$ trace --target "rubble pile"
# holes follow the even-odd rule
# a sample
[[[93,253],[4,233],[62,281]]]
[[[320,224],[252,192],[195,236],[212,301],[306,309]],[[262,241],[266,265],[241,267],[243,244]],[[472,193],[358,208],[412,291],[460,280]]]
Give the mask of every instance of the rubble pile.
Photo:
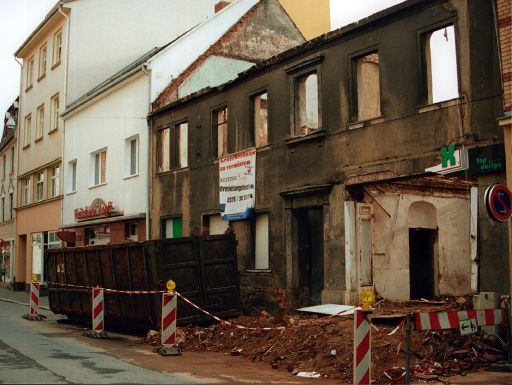
[[[177,332],[177,345],[183,351],[204,351],[221,352],[239,359],[267,362],[273,369],[286,370],[295,375],[307,373],[312,376],[317,375],[344,383],[352,383],[353,337],[353,320],[351,316],[337,317],[297,314],[276,318],[263,311],[258,317],[242,316],[230,321],[234,324],[253,328],[257,330],[240,329],[228,324],[215,324],[205,328],[191,325],[179,328]],[[461,374],[482,368],[507,357],[502,343],[495,337],[477,335],[461,336],[458,330],[442,331],[412,331],[411,348],[412,375],[416,380],[425,381],[440,380],[444,377]],[[397,317],[379,319],[379,315],[391,315],[391,304],[395,313],[426,310],[425,306],[440,310],[461,309],[469,304],[459,298],[459,302],[451,301],[436,304],[400,303],[381,303],[374,313],[373,323],[378,330],[372,329],[372,378],[378,383],[395,383],[403,380],[405,360],[405,334],[403,318]],[[142,342],[157,345],[161,342],[159,333],[151,331]],[[283,330],[259,330],[263,328],[285,326]]]

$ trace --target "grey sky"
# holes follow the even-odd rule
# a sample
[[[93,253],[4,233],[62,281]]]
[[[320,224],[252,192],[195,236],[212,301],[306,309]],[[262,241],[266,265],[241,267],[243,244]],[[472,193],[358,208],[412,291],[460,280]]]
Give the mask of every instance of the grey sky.
[[[46,14],[56,2],[56,0],[0,0],[0,36],[3,36],[0,40],[0,83],[1,87],[0,100],[0,115],[2,116],[19,93],[19,66],[14,60],[13,54],[31,32],[43,19]],[[398,3],[404,0],[331,0],[331,24],[334,29],[358,20],[378,11]]]

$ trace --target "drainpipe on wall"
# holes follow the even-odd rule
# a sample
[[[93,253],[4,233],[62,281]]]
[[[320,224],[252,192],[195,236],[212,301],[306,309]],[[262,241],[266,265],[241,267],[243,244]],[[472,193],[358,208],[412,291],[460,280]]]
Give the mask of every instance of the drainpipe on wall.
[[[150,213],[152,194],[151,172],[152,154],[152,148],[151,144],[152,138],[152,119],[151,123],[148,128],[148,133],[147,137],[148,155],[146,183],[147,199],[146,206],[146,240],[150,240],[150,224],[151,226],[150,217]],[[149,78],[148,89],[148,111],[151,104],[151,74],[147,70],[148,63],[146,61],[141,68],[143,73]]]
[[[68,72],[69,50],[70,23],[70,18],[62,10],[62,6],[63,4],[61,0],[58,10],[63,16],[66,20],[66,56],[64,64],[64,94],[63,96],[64,108],[59,108],[59,110],[65,110],[67,101],[67,88]],[[65,121],[66,120],[62,119],[62,135],[61,158],[61,173],[62,177],[60,182],[62,186],[61,192],[64,196],[64,187],[65,171],[64,162],[65,140]],[[63,226],[64,216],[64,199],[62,199],[61,204],[61,221],[60,225]]]
[[[23,65],[14,55],[14,59],[20,66],[20,89],[18,101],[18,111],[16,132],[16,142],[15,146],[16,156],[16,166],[15,170],[16,174],[16,185],[15,189],[16,193],[14,198],[16,202],[16,206],[17,208],[18,196],[18,192],[17,185],[18,181],[17,178],[19,167],[19,158],[20,154],[19,149],[19,141],[21,137],[21,126],[20,122],[22,114],[21,106],[22,98],[23,72]],[[17,247],[18,243],[17,234],[17,214],[15,217],[15,222],[14,226],[15,232],[14,256],[12,256],[13,260],[14,271],[11,271],[11,284],[12,291],[15,291],[16,281],[16,262],[18,259]]]

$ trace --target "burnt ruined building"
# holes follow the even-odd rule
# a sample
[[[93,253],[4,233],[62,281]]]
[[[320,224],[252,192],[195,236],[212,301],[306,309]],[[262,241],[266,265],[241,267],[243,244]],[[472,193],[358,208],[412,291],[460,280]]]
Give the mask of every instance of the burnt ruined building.
[[[172,236],[169,227],[182,229],[182,235],[236,232],[243,302],[247,308],[307,305],[325,303],[356,303],[360,287],[372,284],[379,295],[393,299],[430,298],[441,295],[461,295],[479,291],[508,292],[506,224],[495,222],[488,216],[483,198],[487,185],[505,182],[503,136],[496,119],[503,114],[502,97],[492,2],[484,0],[409,0],[365,19],[322,36],[258,64],[222,86],[206,89],[154,109],[149,117],[152,138],[151,237]],[[221,220],[219,200],[219,157],[256,147],[255,206],[253,218],[229,223]],[[162,163],[170,164],[169,171],[162,171]],[[451,48],[439,53],[440,46]]]

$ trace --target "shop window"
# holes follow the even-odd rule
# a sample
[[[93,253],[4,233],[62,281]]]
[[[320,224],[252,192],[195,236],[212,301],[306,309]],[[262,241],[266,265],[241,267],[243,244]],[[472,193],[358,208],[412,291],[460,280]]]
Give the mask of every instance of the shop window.
[[[127,223],[125,226],[125,239],[128,239],[134,241],[138,241],[138,224],[136,223]]]
[[[39,79],[43,77],[46,73],[47,57],[47,45],[46,43],[40,48],[39,53],[39,62],[38,77]]]
[[[51,66],[55,66],[61,62],[62,50],[62,30],[59,30],[59,31],[55,33],[53,41],[53,65]]]
[[[254,222],[254,254],[255,258],[254,265],[255,269],[269,269],[269,214],[260,214],[256,216]]]
[[[50,196],[53,197],[60,195],[60,166],[55,166],[51,168],[51,187]]]
[[[422,74],[421,85],[422,83],[422,104],[429,104],[436,103],[456,98],[459,96],[457,61],[457,56],[455,38],[455,31],[453,23],[421,34],[421,52]]]
[[[59,104],[59,95],[57,92],[51,99],[50,121],[49,132],[50,133],[58,129]]]
[[[311,133],[319,128],[319,109],[318,86],[318,77],[316,71],[296,78],[295,85],[295,136],[303,136]]]
[[[95,245],[104,245],[110,243],[110,226],[106,225],[102,225],[104,226],[99,226],[86,229],[86,244]]]
[[[28,114],[25,118],[24,124],[23,139],[23,146],[25,147],[30,145],[31,137],[31,114]]]
[[[165,172],[170,170],[170,128],[163,128],[158,130],[157,137],[157,168],[158,172]]]
[[[211,158],[216,159],[227,154],[228,152],[228,109],[226,106],[212,111],[212,120],[211,143]]]
[[[229,226],[229,222],[223,220],[220,214],[215,214],[213,215],[205,215],[201,218],[203,218],[203,228],[202,235],[221,235],[225,233]]]
[[[44,196],[44,171],[36,173],[36,201],[38,202],[43,200]]]
[[[35,57],[31,57],[27,62],[26,69],[26,88],[27,90],[32,86],[33,82],[34,59],[34,58]]]
[[[362,121],[381,116],[380,63],[379,52],[372,52],[353,59],[352,64],[352,85],[353,89],[352,118],[353,121]]]
[[[252,119],[251,120],[250,141],[250,146],[260,147],[268,145],[268,96],[266,91],[251,97],[251,103],[250,101]]]
[[[44,125],[44,103],[37,108],[36,121],[36,133],[35,140],[41,139],[43,135]]]
[[[106,149],[102,149],[91,154],[91,187],[97,186],[99,185],[106,184],[106,169],[107,151]]]
[[[47,233],[48,240],[47,241],[47,245],[49,249],[60,248],[61,246],[61,241],[58,237],[55,231],[51,231]]]
[[[174,217],[176,218],[163,219],[162,222],[162,229],[161,233],[163,238],[177,238],[182,237],[182,217]]]
[[[138,174],[139,144],[138,136],[134,136],[125,140],[125,177],[133,176]]]

